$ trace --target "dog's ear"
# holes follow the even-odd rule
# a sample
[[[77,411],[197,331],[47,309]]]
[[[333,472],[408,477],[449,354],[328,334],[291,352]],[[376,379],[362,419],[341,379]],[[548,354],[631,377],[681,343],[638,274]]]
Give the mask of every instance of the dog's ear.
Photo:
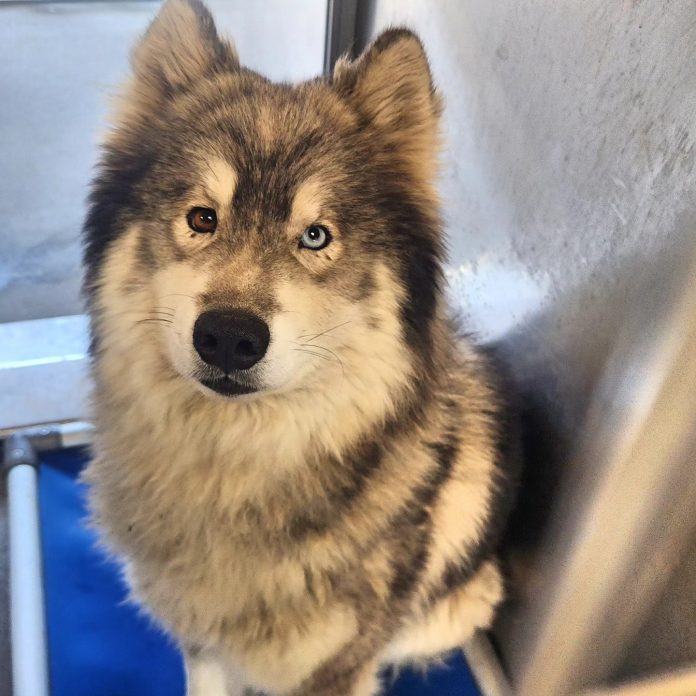
[[[384,136],[396,141],[402,149],[412,150],[415,157],[424,156],[431,160],[438,150],[439,117],[441,112],[441,99],[434,87],[428,60],[420,40],[411,30],[394,28],[385,31],[374,41],[356,61],[352,62],[344,58],[339,59],[334,70],[332,84],[338,93],[350,100],[358,111],[383,132]]]
[[[218,36],[212,16],[200,0],[167,0],[132,53],[131,62],[134,73],[133,95],[142,107],[157,108],[163,100],[193,84],[216,69],[232,70],[240,68],[235,48],[226,41],[221,40]]]

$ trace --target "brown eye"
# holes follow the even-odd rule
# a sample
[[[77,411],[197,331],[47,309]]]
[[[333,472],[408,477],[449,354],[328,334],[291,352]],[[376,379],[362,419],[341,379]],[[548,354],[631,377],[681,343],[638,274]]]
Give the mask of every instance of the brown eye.
[[[217,218],[215,210],[208,208],[200,207],[196,207],[191,209],[187,215],[187,221],[190,228],[197,233],[206,233],[210,234],[215,232],[217,225]]]

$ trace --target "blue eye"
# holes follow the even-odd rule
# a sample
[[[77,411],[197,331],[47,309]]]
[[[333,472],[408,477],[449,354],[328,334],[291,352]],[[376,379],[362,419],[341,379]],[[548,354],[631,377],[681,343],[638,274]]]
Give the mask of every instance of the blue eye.
[[[300,239],[299,246],[302,248],[313,250],[319,250],[324,248],[331,242],[331,236],[328,230],[324,227],[320,225],[311,225],[304,231]]]

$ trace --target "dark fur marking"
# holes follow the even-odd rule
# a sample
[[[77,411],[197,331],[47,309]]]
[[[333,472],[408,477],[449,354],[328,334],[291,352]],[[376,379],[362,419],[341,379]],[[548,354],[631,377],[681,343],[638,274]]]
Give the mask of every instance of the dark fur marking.
[[[279,308],[277,300],[269,293],[264,293],[258,292],[241,294],[238,299],[234,297],[228,292],[219,292],[217,289],[210,292],[202,293],[198,299],[198,305],[201,310],[205,309],[207,310],[220,309],[226,311],[240,310],[250,312],[256,314],[265,320],[270,321],[273,315]],[[253,302],[243,300],[249,295],[253,296]]]
[[[411,549],[401,548],[402,554],[400,559],[392,564],[392,578],[389,586],[390,596],[395,600],[404,599],[411,593],[426,565],[428,558],[428,530],[418,527],[429,521],[429,514],[422,509],[408,518],[399,518],[398,523],[415,526],[415,530],[412,529],[409,538]]]
[[[442,273],[441,264],[444,251],[440,238],[440,221],[433,215],[429,214],[412,199],[405,183],[410,179],[405,172],[381,172],[383,180],[382,191],[377,206],[388,222],[390,229],[391,254],[396,253],[400,261],[399,275],[404,281],[407,293],[401,308],[401,318],[407,342],[415,351],[425,369],[431,367],[432,349],[431,328],[435,312],[437,299],[442,288]]]
[[[368,316],[366,320],[367,326],[372,330],[379,330],[381,325],[378,317],[372,316]]]
[[[438,466],[434,484],[438,487],[448,478],[451,473],[453,466],[459,451],[458,436],[453,432],[448,435],[444,441],[432,443],[427,443],[427,446],[435,453]]]
[[[375,279],[371,269],[363,274],[357,286],[357,291],[356,300],[361,301],[367,298],[373,291],[375,287]]]
[[[89,209],[84,228],[84,244],[83,259],[86,270],[85,290],[89,295],[98,276],[107,249],[125,230],[124,216],[126,212],[136,207],[135,187],[141,182],[153,164],[153,156],[145,148],[135,153],[121,153],[112,148],[108,148],[99,167],[99,175],[94,184],[89,199]]]
[[[450,562],[444,570],[441,580],[432,591],[428,599],[431,603],[441,599],[454,589],[466,583],[476,572],[482,563],[494,555],[504,535],[516,497],[522,462],[520,425],[514,391],[504,368],[490,352],[486,351],[489,362],[489,379],[496,381],[496,392],[501,400],[498,407],[490,412],[491,423],[495,423],[496,451],[493,472],[493,485],[492,496],[485,522],[485,533],[478,542],[466,551],[466,556],[458,563]]]
[[[461,563],[449,562],[446,566],[439,584],[437,590],[430,594],[428,598],[428,602],[434,602],[448,595],[454,589],[463,585],[470,580],[477,571],[483,562],[489,558],[492,550],[488,548],[486,544],[479,544],[469,552],[466,559],[462,559]]]
[[[322,137],[320,133],[312,131],[304,134],[288,149],[281,149],[277,147],[269,152],[259,151],[255,146],[244,142],[244,137],[239,131],[234,139],[242,148],[244,155],[239,164],[238,180],[232,203],[232,209],[237,220],[243,225],[251,227],[258,218],[258,212],[263,210],[260,222],[262,228],[264,223],[281,223],[289,218],[294,195],[309,154],[320,142]]]
[[[314,510],[308,509],[294,516],[288,524],[286,533],[293,541],[300,541],[309,536],[327,533],[340,522],[342,518],[363,493],[368,483],[382,465],[385,452],[385,446],[405,432],[412,430],[421,418],[426,404],[431,396],[425,385],[421,385],[411,399],[405,402],[401,412],[388,420],[382,427],[379,441],[368,440],[357,446],[340,461],[333,459],[319,462],[319,466],[327,472],[332,472],[332,478],[325,483],[325,498],[322,506]]]
[[[369,631],[361,631],[361,635],[357,636],[332,657],[318,667],[318,669],[295,690],[291,692],[291,696],[339,696],[352,693],[353,688],[365,669],[372,663],[375,655],[384,642],[387,626],[383,626],[383,630],[375,630],[375,626],[388,623],[387,617],[382,617],[380,612],[377,608]]]
[[[292,540],[297,541],[301,540],[311,535],[316,535],[324,533],[330,527],[330,523],[327,518],[327,514],[318,514],[306,513],[294,516],[290,522],[287,529],[287,534]]]
[[[392,580],[390,586],[391,595],[396,599],[401,599],[407,596],[415,586],[427,562],[431,530],[430,506],[444,484],[450,478],[459,449],[458,436],[450,432],[442,442],[425,444],[433,452],[435,465],[427,481],[414,489],[407,508],[392,524],[401,536],[409,529],[415,530],[415,534],[409,539],[403,555],[392,567]]]
[[[378,53],[382,53],[396,43],[402,40],[412,40],[416,42],[424,53],[424,51],[420,40],[414,32],[404,27],[391,27],[382,32],[372,45],[372,49]]]
[[[348,480],[340,486],[337,492],[338,498],[344,505],[350,502],[357,497],[363,492],[368,481],[372,475],[381,465],[384,453],[382,445],[376,441],[372,441],[364,444],[351,459],[355,465],[351,467]]]
[[[339,472],[337,478],[327,482],[326,498],[320,508],[296,515],[290,522],[287,533],[293,540],[298,541],[308,536],[325,533],[341,519],[341,512],[347,510],[350,506],[364,491],[370,479],[382,464],[384,452],[382,445],[375,441],[368,441],[356,447],[342,462],[332,457],[330,461],[320,463],[328,471]]]

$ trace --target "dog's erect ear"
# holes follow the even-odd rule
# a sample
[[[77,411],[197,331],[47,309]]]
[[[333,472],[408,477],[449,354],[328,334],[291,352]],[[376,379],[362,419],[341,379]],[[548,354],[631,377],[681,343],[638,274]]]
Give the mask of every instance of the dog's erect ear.
[[[410,30],[392,28],[382,33],[355,62],[340,58],[334,70],[332,83],[337,92],[352,102],[356,108],[388,137],[392,138],[405,148],[413,150],[414,156],[425,155],[436,155],[438,147],[438,125],[442,102],[434,87],[426,54],[418,37]]]
[[[200,0],[167,0],[141,40],[134,50],[131,57],[136,89],[142,106],[149,104],[152,108],[170,95],[180,91],[216,69],[232,70],[240,67],[234,46],[218,37],[212,16]]]

